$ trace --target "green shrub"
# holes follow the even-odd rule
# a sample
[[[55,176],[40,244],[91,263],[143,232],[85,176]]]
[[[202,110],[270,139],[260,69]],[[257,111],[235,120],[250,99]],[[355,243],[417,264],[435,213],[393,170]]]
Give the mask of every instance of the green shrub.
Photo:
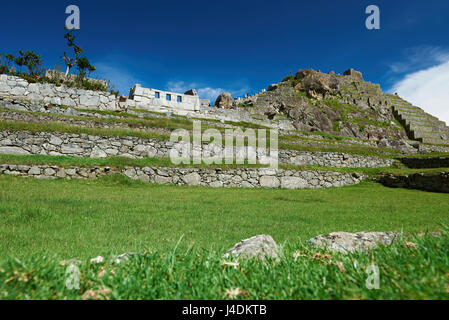
[[[290,75],[282,79],[282,82],[287,82],[288,81],[293,80],[296,78],[292,75]]]

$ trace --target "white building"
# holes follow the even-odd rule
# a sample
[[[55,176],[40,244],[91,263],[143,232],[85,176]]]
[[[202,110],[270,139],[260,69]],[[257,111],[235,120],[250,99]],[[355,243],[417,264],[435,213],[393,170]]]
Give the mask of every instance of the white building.
[[[190,112],[198,112],[201,108],[201,102],[195,90],[190,90],[183,94],[154,89],[142,88],[140,84],[135,84],[130,90],[129,99],[134,100],[136,108],[149,110],[152,111],[171,111]]]

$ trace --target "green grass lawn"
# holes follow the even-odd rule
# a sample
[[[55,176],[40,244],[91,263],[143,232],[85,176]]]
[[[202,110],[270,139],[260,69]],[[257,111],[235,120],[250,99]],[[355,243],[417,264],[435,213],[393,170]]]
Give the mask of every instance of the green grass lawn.
[[[60,259],[78,258],[82,259],[132,251],[142,252],[150,248],[164,250],[173,248],[180,237],[184,236],[180,248],[188,247],[225,250],[242,239],[263,233],[270,234],[277,242],[305,240],[320,234],[336,231],[401,231],[410,232],[436,230],[441,223],[449,224],[449,195],[402,189],[390,189],[374,183],[364,183],[350,187],[310,190],[218,189],[199,187],[160,186],[133,181],[121,176],[111,176],[96,180],[76,181],[59,180],[49,181],[7,176],[0,176],[0,261],[8,256],[25,257],[29,255],[57,255]]]
[[[0,299],[184,299],[369,299],[449,299],[449,273],[449,235],[446,230],[440,237],[409,238],[397,241],[390,247],[382,247],[369,253],[358,253],[347,255],[319,251],[300,241],[291,242],[281,248],[279,262],[268,259],[263,262],[258,260],[241,260],[232,265],[226,264],[220,251],[204,249],[185,250],[174,246],[168,251],[151,250],[134,256],[119,265],[109,262],[95,264],[85,260],[75,266],[61,265],[56,257],[28,256],[23,259],[10,259],[0,265]],[[378,269],[378,288],[370,290],[368,285],[374,284],[374,272],[369,267]]]

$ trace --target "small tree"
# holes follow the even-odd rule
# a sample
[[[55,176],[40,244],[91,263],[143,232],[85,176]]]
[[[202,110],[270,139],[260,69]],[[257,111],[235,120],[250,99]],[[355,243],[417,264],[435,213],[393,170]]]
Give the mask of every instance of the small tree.
[[[79,72],[79,74],[83,79],[88,71],[89,76],[91,71],[92,72],[96,70],[95,66],[91,65],[89,61],[86,57],[80,57],[77,62],[77,68]]]
[[[21,67],[24,66],[28,68],[29,74],[30,75],[37,75],[41,73],[42,73],[42,62],[43,62],[40,56],[32,51],[26,50],[28,51],[22,52],[24,51],[20,50],[19,51],[20,56],[15,58],[14,61],[17,65]],[[11,55],[9,55],[9,59],[10,58],[14,57]],[[9,61],[8,57],[7,58]]]
[[[15,58],[13,54],[0,54],[0,61],[2,61],[1,65],[4,66],[7,71],[9,71],[11,69],[10,65],[14,62]],[[4,60],[2,57],[2,55],[5,58]]]
[[[83,53],[83,51],[79,46],[74,43],[76,37],[72,34],[73,30],[72,30],[65,34],[64,38],[67,39],[67,43],[69,47],[73,48],[75,56],[74,58],[71,58],[67,56],[66,52],[64,52],[63,60],[67,67],[65,74],[66,78],[72,68],[77,64],[79,60],[79,56]]]
[[[8,69],[5,62],[3,62],[3,54],[0,53],[0,74],[3,74],[8,73]]]

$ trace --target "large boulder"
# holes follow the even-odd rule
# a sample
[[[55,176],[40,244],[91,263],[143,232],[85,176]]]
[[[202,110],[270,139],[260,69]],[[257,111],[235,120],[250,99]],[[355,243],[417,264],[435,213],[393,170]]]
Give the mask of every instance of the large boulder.
[[[263,259],[268,256],[274,259],[278,259],[278,252],[279,250],[277,245],[271,236],[267,235],[259,235],[254,237],[244,240],[238,243],[231,249],[226,252],[223,257],[226,258],[232,256],[240,258],[255,258]]]
[[[268,87],[267,91],[273,91],[277,89],[281,86],[281,83],[274,83],[276,84],[272,84]]]
[[[344,232],[336,232],[325,235],[321,235],[307,241],[317,248],[322,248],[337,252],[348,253],[353,253],[357,251],[365,251],[377,248],[379,244],[384,246],[391,245],[394,240],[400,236],[400,234],[395,232],[360,232],[355,234]]]
[[[312,69],[302,69],[298,71],[295,76],[295,79],[300,80],[301,80],[312,74],[316,73],[318,72]]]
[[[319,109],[309,104],[308,99],[304,97],[299,97],[295,105],[291,105],[281,104],[280,111],[288,115],[290,119],[292,119],[293,124],[297,130],[308,131],[323,131],[327,132],[332,130],[333,125],[332,120],[338,117],[332,110],[323,106],[323,108],[327,108],[326,113],[321,112]]]
[[[380,148],[393,148],[398,150],[404,153],[415,153],[418,151],[406,141],[403,139],[388,139],[384,137],[378,141],[377,146]]]
[[[336,75],[332,74],[326,74],[310,69],[298,71],[295,78],[300,81],[295,88],[298,91],[303,91],[310,97],[319,99],[324,98],[335,95],[339,89],[339,80]]]
[[[215,104],[214,103],[214,108],[218,108],[231,109],[233,106],[233,99],[230,93],[221,93],[217,98]]]

